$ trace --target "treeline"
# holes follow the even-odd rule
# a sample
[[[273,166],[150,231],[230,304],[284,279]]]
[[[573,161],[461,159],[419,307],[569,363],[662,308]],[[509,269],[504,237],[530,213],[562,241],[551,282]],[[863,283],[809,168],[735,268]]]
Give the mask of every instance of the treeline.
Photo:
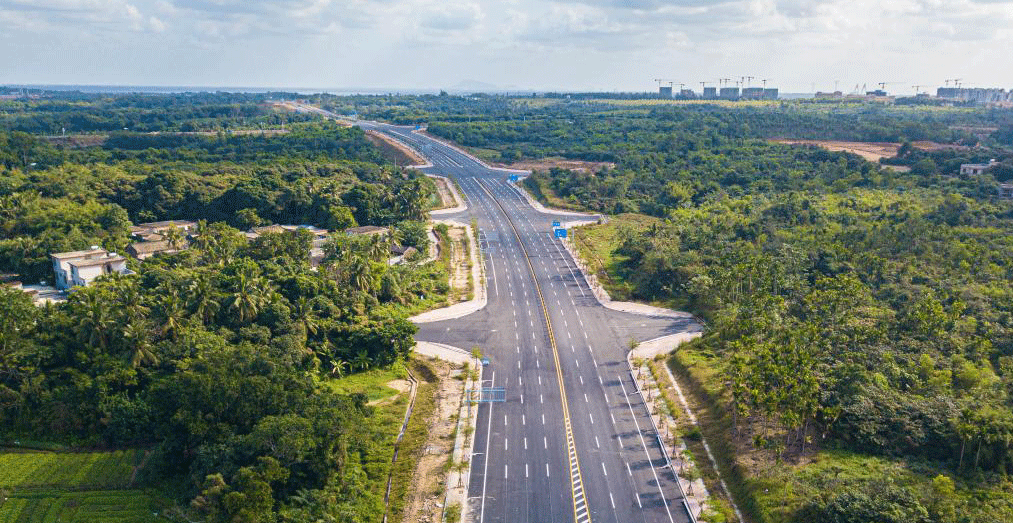
[[[707,105],[651,107],[635,111],[622,111],[599,104],[551,106],[507,119],[494,118],[471,121],[437,121],[429,124],[429,132],[465,145],[497,150],[505,161],[557,155],[575,159],[623,163],[629,155],[658,150],[658,140],[676,146],[714,147],[745,139],[809,139],[884,142],[929,141],[975,145],[979,140],[968,132],[950,128],[964,121],[980,122],[984,116],[959,113],[921,114],[907,110],[865,106],[832,110],[788,103],[777,106],[743,107],[731,108]],[[904,112],[913,112],[906,118]]]
[[[40,100],[17,100],[0,102],[0,129],[20,131],[34,134],[57,135],[63,132],[72,133],[112,132],[126,130],[141,132],[172,131],[210,131],[278,126],[284,123],[311,121],[320,118],[312,114],[278,111],[268,104],[265,95],[252,95],[221,93],[192,93],[173,95],[86,95],[55,98],[50,95]]]
[[[302,131],[287,143],[287,136],[232,141],[226,150],[220,149],[215,137],[167,136],[166,144],[189,143],[189,148],[142,149],[144,161],[110,145],[63,156],[57,167],[7,170],[0,185],[0,261],[6,269],[31,282],[51,279],[48,254],[99,245],[123,253],[131,223],[179,219],[224,222],[241,229],[273,223],[314,225],[334,231],[357,225],[390,225],[407,220],[424,220],[434,189],[431,182],[413,171],[397,171],[370,161],[380,156],[358,130],[313,125],[306,140],[299,142]],[[29,159],[46,157],[54,151],[26,135],[0,135],[0,145],[5,136],[14,136],[26,143]],[[283,146],[295,140],[307,149],[290,151]],[[18,148],[0,148],[0,154],[19,156]],[[234,158],[256,158],[240,162]]]

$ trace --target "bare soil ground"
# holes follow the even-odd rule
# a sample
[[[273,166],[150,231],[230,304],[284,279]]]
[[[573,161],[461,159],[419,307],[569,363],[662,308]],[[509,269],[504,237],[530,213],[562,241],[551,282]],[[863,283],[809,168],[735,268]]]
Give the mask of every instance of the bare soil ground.
[[[419,461],[413,481],[414,489],[406,506],[402,521],[424,523],[440,521],[443,509],[445,485],[448,473],[447,462],[453,451],[456,421],[455,414],[459,411],[464,382],[453,377],[459,372],[456,366],[439,360],[427,359],[440,379],[440,386],[436,400],[436,415],[432,422],[425,452]]]
[[[614,169],[616,164],[609,162],[597,162],[573,160],[556,157],[548,157],[537,160],[528,160],[520,161],[510,164],[495,163],[494,166],[515,169],[547,171],[553,167],[558,168],[590,173],[597,172],[603,169]]]
[[[437,188],[441,201],[442,209],[455,207],[457,204],[447,184],[448,182],[443,178],[432,178]]]
[[[449,298],[449,304],[467,300],[471,291],[471,271],[469,255],[467,248],[468,242],[465,229],[458,227],[451,227],[448,232],[451,245],[451,260],[452,272],[450,279],[451,292]]]
[[[809,140],[777,140],[777,143],[813,145],[835,152],[847,152],[859,155],[869,161],[878,163],[881,158],[895,157],[900,145],[895,143],[881,142],[857,142],[835,141]]]
[[[831,151],[854,153],[872,162],[878,162],[882,158],[887,158],[896,156],[901,144],[888,142],[859,142],[812,140],[779,140],[775,142],[786,144],[802,144],[819,146]],[[930,152],[946,149],[967,149],[966,146],[939,143],[928,141],[911,142],[915,148]]]
[[[370,130],[365,132],[368,139],[383,151],[384,155],[399,165],[422,165],[426,164],[426,160],[414,151],[386,135],[375,131]]]

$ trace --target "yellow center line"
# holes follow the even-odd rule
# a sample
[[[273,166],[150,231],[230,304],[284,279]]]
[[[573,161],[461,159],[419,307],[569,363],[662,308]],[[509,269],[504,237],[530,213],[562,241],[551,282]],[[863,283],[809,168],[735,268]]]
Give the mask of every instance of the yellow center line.
[[[479,185],[499,208],[506,218],[520,246],[531,275],[536,292],[539,299],[545,323],[547,328],[555,366],[563,411],[564,421],[567,442],[568,458],[576,465],[577,482],[574,482],[572,469],[574,465],[570,465],[571,491],[575,521],[591,521],[589,508],[583,483],[580,465],[575,446],[564,381],[557,347],[547,309],[530,257],[512,220],[501,204],[479,179]],[[585,519],[578,517],[577,496],[578,483],[584,505]]]

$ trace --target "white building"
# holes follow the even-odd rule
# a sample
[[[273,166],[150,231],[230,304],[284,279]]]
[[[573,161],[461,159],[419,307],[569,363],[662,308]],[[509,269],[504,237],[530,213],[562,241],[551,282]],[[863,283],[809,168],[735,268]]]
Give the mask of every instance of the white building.
[[[988,169],[998,163],[996,160],[992,159],[987,164],[961,164],[960,169],[960,176],[968,176],[981,175]]]
[[[1013,183],[1002,183],[998,185],[997,193],[999,198],[1006,199],[1013,199]]]
[[[58,289],[64,290],[74,286],[86,286],[100,276],[113,273],[128,274],[134,274],[127,267],[125,258],[115,253],[111,253],[103,249],[94,246],[88,250],[51,254],[55,277],[55,284]]]

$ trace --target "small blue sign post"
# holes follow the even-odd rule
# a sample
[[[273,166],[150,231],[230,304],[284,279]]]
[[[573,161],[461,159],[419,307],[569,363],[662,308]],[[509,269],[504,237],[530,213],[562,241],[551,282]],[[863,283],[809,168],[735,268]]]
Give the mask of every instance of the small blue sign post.
[[[552,223],[552,227],[557,228],[561,225],[559,221],[553,221]]]
[[[567,229],[558,228],[554,230],[554,237],[559,238],[566,238],[567,236]]]
[[[519,175],[515,175],[517,174],[513,175],[510,175],[509,177],[509,181],[512,182],[517,182],[519,179]]]

